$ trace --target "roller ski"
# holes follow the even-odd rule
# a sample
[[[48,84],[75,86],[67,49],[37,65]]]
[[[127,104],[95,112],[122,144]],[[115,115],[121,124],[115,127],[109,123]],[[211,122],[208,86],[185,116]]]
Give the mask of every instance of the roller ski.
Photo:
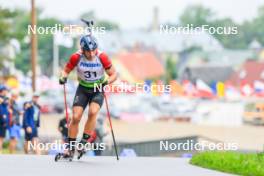
[[[70,146],[70,144],[66,146],[68,147],[66,148],[64,153],[60,153],[56,154],[55,158],[55,162],[59,161],[60,160],[64,160],[68,161],[67,160],[71,162],[73,160],[75,151],[75,147],[74,146]]]
[[[86,154],[87,150],[86,152],[86,147],[85,147],[87,143],[88,145],[88,142],[86,140],[82,139],[79,143],[82,147],[82,148],[77,150],[77,159],[79,160],[82,156]]]
[[[55,162],[59,161],[60,160],[67,160],[71,162],[73,160],[74,154],[73,152],[73,154],[69,153],[71,154],[67,153],[59,153],[57,154],[56,154],[55,158]]]
[[[78,160],[81,159],[81,157],[87,152],[85,150],[81,150],[79,151],[78,152],[77,158]]]

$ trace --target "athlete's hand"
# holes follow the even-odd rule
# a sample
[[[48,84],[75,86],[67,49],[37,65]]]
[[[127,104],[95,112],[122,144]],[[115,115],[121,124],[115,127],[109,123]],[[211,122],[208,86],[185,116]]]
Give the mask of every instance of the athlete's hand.
[[[26,129],[27,133],[32,133],[32,128],[31,127],[27,127]]]
[[[60,77],[59,80],[59,84],[63,85],[64,84],[67,82],[67,77]]]
[[[106,80],[106,81],[102,83],[102,87],[106,86],[107,84],[108,86],[108,80]]]

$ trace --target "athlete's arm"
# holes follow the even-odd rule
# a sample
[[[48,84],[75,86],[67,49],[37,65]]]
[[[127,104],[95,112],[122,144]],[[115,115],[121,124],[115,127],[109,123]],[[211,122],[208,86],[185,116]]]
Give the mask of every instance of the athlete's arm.
[[[114,82],[114,80],[115,82],[117,78],[117,74],[116,70],[113,65],[108,69],[106,69],[106,72],[109,77],[108,78],[107,83],[110,84]]]
[[[69,60],[64,67],[62,71],[62,75],[67,76],[68,76],[68,75],[75,67],[75,65],[76,67],[78,63],[80,58],[80,54],[79,53],[76,53],[72,54]]]
[[[69,74],[75,67],[78,63],[79,61],[80,55],[79,53],[76,53],[72,54],[69,60],[64,67],[61,72],[60,79],[61,80],[63,81],[61,82],[66,81],[67,78]]]
[[[99,57],[100,57],[101,61],[106,72],[109,77],[107,81],[108,84],[110,84],[114,82],[117,78],[117,74],[116,70],[112,64],[111,60],[108,57],[105,53],[101,53]]]

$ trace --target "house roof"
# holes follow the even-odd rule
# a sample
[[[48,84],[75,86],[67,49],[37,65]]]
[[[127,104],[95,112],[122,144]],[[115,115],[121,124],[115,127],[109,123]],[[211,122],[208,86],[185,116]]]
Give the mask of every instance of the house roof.
[[[190,54],[189,54],[188,58],[188,62],[187,65],[190,66],[197,65],[201,65],[205,63],[202,61],[206,59],[207,64],[212,65],[217,65],[221,64],[223,66],[232,66],[232,67],[240,65],[241,66],[245,61],[254,56],[254,52],[251,50],[236,50],[224,49],[221,51],[211,51],[207,52],[203,51],[197,51]]]
[[[205,65],[209,67],[213,67],[226,66],[231,67],[235,70],[239,69],[248,59],[253,57],[255,53],[251,50],[236,50],[224,49],[221,51],[194,51],[187,55],[185,55],[181,56],[180,63],[177,64],[178,73],[181,75],[184,70],[188,67],[204,67]]]
[[[131,53],[124,53],[117,55],[117,59],[130,73],[132,75],[138,80],[145,80],[145,79],[158,77],[163,75],[165,71],[162,65],[159,61],[157,57],[152,53],[148,52],[138,53],[140,52],[133,52]]]
[[[182,80],[187,79],[193,81],[200,79],[204,81],[205,83],[210,84],[213,82],[217,82],[220,81],[224,82],[224,81],[228,80],[233,73],[234,72],[232,68],[233,67],[225,66],[197,66],[195,67],[187,67],[184,71],[181,76],[180,76]]]
[[[241,69],[236,72],[231,76],[229,81],[233,84],[236,85],[237,85],[242,82],[245,82],[251,84],[252,86],[255,80],[264,81],[264,62],[259,62],[251,60],[249,60],[244,63],[244,64],[241,68]]]

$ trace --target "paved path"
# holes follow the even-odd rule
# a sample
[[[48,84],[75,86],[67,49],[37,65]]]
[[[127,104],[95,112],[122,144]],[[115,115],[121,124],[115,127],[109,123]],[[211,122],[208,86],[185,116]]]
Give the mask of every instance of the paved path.
[[[264,126],[247,126],[245,125],[237,127],[212,126],[204,125],[198,125],[187,123],[176,123],[171,121],[167,122],[151,122],[147,123],[131,122],[126,122],[117,120],[113,120],[113,124],[116,137],[117,141],[133,142],[155,140],[170,138],[174,138],[186,136],[199,135],[224,142],[237,143],[239,150],[263,150],[264,142]],[[56,136],[59,140],[60,135],[57,129],[59,119],[62,118],[62,115],[46,115],[42,117],[40,135],[45,136]],[[86,117],[81,120],[80,131],[79,136],[82,136],[81,132],[83,128]],[[107,139],[112,140],[110,134]],[[110,129],[107,126],[106,129]]]
[[[145,175],[154,176],[232,176],[229,174],[227,174],[197,167],[188,164],[188,159],[176,158],[155,158],[139,157],[121,158],[120,161],[116,161],[114,157],[84,157],[79,161],[75,160],[72,162],[62,161],[58,162],[54,162],[54,156],[45,156],[23,155],[0,155],[0,175],[3,176],[54,176],[80,176],[84,175],[103,176],[147,176]]]

